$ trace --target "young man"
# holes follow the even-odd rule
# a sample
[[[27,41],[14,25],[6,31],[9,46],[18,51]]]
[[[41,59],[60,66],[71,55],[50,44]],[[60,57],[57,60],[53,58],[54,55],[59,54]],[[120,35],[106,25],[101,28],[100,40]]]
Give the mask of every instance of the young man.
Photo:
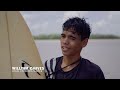
[[[45,62],[45,68],[46,78],[49,79],[105,79],[104,75],[100,67],[87,59],[83,58],[82,58],[81,54],[82,48],[83,48],[87,45],[88,41],[91,31],[89,24],[87,23],[86,22],[84,18],[74,17],[75,18],[70,18],[64,23],[62,27],[63,27],[63,32],[62,32],[60,41],[61,43],[61,48],[63,56],[62,56],[55,58],[52,59]]]

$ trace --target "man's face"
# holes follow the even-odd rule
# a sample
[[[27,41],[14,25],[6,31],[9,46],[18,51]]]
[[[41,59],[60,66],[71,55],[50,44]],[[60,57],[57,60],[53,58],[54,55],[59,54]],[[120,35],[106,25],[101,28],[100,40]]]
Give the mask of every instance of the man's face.
[[[66,31],[65,29],[63,32],[62,32],[60,41],[61,43],[61,47],[63,55],[68,56],[80,55],[81,50],[83,46],[83,42],[81,41],[80,37],[74,30],[70,29]]]

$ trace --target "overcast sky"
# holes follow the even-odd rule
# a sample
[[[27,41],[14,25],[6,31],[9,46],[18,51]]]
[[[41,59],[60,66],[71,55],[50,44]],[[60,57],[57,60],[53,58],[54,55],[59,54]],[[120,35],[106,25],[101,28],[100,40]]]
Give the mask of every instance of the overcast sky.
[[[32,34],[33,35],[46,34],[50,34],[55,33],[60,34],[62,31],[62,25],[63,23],[67,18],[77,16],[86,18],[86,20],[90,25],[92,30],[92,34],[110,34],[119,35],[120,37],[120,11],[20,11],[24,18],[28,26],[29,27]]]

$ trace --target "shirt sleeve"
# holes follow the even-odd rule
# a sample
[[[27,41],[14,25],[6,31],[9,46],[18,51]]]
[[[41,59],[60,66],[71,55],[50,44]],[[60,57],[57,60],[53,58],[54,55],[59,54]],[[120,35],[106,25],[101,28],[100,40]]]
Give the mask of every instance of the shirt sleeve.
[[[97,79],[105,79],[105,77],[103,72],[100,67],[97,71],[96,78]]]
[[[44,68],[46,79],[48,79],[48,75],[47,68],[47,61],[45,61],[44,66]]]

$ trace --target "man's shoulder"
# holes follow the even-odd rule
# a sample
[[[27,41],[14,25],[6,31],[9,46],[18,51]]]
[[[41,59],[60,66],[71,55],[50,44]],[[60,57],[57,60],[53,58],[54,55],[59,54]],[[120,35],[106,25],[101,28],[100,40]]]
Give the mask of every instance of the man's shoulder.
[[[83,61],[87,70],[95,72],[93,71],[101,71],[101,70],[100,66],[87,59],[83,58]]]
[[[50,62],[57,62],[64,56],[60,56],[58,57],[54,57],[50,59],[45,61],[45,63]]]

